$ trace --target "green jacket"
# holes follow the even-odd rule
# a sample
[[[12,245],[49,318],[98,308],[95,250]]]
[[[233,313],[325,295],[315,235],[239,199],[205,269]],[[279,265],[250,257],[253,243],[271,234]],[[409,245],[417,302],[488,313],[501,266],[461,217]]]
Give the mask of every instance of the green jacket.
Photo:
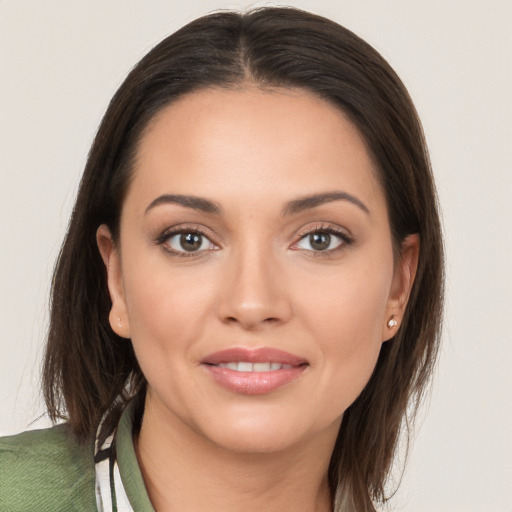
[[[96,511],[94,452],[93,441],[83,446],[77,443],[65,425],[59,425],[49,429],[29,431],[13,436],[0,438],[0,512],[62,512],[78,511],[83,512]]]
[[[29,431],[21,434],[0,439],[0,512],[97,512],[96,489],[96,469],[94,459],[94,439],[82,446],[75,439],[65,424],[42,430]],[[111,483],[107,493],[114,501],[113,510],[116,510],[120,499],[124,510],[132,509],[138,512],[155,512],[149,499],[138,463],[133,444],[133,428],[135,413],[134,408],[130,403],[121,416],[115,436],[115,449],[112,461],[114,474],[118,469],[120,481],[116,484]],[[110,507],[110,503],[106,504],[102,502],[104,506]]]

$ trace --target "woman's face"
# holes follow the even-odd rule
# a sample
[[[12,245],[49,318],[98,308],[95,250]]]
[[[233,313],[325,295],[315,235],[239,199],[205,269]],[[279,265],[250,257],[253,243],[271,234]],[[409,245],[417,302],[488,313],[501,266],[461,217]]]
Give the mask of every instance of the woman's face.
[[[382,344],[397,330],[386,325],[392,316],[400,320],[413,276],[417,239],[408,239],[401,262],[395,263],[384,195],[376,179],[376,170],[360,135],[348,118],[328,103],[302,90],[203,90],[184,97],[159,113],[140,142],[133,177],[122,210],[119,245],[114,248],[105,225],[98,230],[99,246],[108,269],[112,301],[111,324],[116,333],[131,339],[141,368],[149,383],[145,414],[230,450],[263,452],[283,449],[308,440],[334,442],[344,410],[356,399],[370,378]]]

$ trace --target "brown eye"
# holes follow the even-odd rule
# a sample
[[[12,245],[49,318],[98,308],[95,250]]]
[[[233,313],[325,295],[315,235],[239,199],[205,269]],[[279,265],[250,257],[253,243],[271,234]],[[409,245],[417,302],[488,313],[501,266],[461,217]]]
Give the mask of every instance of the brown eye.
[[[202,236],[196,234],[190,233],[180,235],[180,240],[179,242],[182,248],[187,251],[195,251],[201,248],[202,242]]]
[[[343,236],[323,231],[316,231],[303,236],[297,244],[297,248],[316,252],[329,251],[336,249],[344,243]]]
[[[309,242],[312,249],[320,251],[328,249],[331,241],[331,235],[326,233],[315,233],[310,235],[309,236]]]
[[[182,233],[177,233],[171,236],[167,239],[166,244],[175,252],[187,253],[204,251],[213,248],[212,242],[205,236],[199,233],[191,232],[180,232]]]

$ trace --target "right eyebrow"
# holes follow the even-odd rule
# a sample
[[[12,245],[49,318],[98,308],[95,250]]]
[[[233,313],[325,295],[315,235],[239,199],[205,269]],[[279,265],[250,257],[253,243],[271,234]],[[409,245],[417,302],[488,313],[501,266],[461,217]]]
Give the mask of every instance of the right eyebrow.
[[[282,213],[283,215],[294,214],[309,209],[317,207],[330,202],[343,200],[353,204],[367,214],[371,213],[370,212],[367,206],[358,198],[346,192],[334,190],[334,191],[306,196],[300,198],[289,202],[285,207]]]
[[[145,211],[145,215],[149,211],[157,206],[164,204],[175,204],[207,213],[211,213],[220,215],[222,212],[222,208],[216,203],[210,200],[203,198],[194,196],[173,194],[165,194],[158,197],[149,204]]]

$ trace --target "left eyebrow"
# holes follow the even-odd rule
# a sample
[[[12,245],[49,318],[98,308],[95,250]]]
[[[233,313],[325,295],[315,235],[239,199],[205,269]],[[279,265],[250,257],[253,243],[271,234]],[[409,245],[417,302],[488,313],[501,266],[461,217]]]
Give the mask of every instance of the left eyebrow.
[[[218,204],[208,199],[187,195],[166,194],[158,197],[149,204],[145,211],[145,213],[159,205],[166,204],[176,204],[184,207],[201,211],[206,213],[221,214],[222,210]]]
[[[356,197],[348,193],[341,191],[333,191],[331,192],[327,192],[301,197],[286,204],[282,212],[282,216],[298,213],[308,209],[314,208],[329,202],[338,201],[348,201],[356,206],[369,215],[370,212],[367,206],[360,200]]]

